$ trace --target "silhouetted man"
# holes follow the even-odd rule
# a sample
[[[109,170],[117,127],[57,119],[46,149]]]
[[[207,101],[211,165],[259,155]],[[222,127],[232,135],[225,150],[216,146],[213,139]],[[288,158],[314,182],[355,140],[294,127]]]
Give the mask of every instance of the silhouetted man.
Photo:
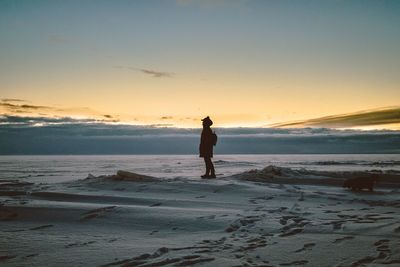
[[[215,145],[216,141],[216,137],[215,133],[213,133],[210,127],[213,123],[209,117],[207,116],[206,118],[202,119],[203,129],[201,133],[201,139],[199,148],[200,156],[204,158],[205,163],[206,167],[206,171],[205,175],[202,175],[201,178],[216,178],[214,166],[211,160],[213,156],[213,146]]]

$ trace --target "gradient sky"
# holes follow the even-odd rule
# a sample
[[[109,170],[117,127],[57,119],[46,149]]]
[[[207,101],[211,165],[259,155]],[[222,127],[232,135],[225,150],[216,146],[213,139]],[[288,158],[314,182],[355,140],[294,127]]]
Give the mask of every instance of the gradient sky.
[[[25,105],[38,105],[52,108],[42,110],[18,111],[24,115],[100,117],[104,115],[120,121],[141,124],[166,123],[181,127],[199,126],[199,118],[210,114],[217,126],[261,126],[288,121],[306,120],[336,114],[352,113],[357,111],[400,106],[400,1],[222,1],[175,1],[171,0],[149,1],[116,1],[0,0],[0,96],[4,103],[17,103],[9,99],[25,99]],[[17,114],[16,110],[3,109],[2,114]]]

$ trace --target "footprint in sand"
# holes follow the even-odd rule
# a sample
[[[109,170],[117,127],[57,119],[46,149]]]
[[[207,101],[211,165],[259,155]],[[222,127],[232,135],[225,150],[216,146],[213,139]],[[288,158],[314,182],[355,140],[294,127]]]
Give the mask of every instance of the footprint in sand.
[[[55,226],[50,224],[48,225],[44,225],[36,227],[31,228],[28,230],[38,230],[48,228]]]
[[[25,258],[29,258],[34,257],[39,255],[39,253],[34,253],[36,254],[30,254],[23,257]]]
[[[346,236],[339,238],[335,239],[332,243],[339,243],[346,240],[354,239],[356,237],[352,236]]]
[[[281,208],[270,210],[268,210],[268,213],[278,213],[283,212],[283,211],[288,209],[288,207],[279,207]]]
[[[400,259],[396,259],[392,260],[385,261],[382,263],[388,265],[391,264],[400,264]]]
[[[394,217],[388,216],[383,216],[380,214],[369,214],[365,215],[365,218],[371,220],[373,220],[377,221],[382,220],[395,219]]]
[[[237,252],[245,252],[249,250],[254,250],[254,249],[267,246],[267,241],[262,238],[256,238],[246,241],[248,244],[249,245],[241,246],[240,247],[240,248],[235,251]]]
[[[300,233],[304,231],[304,226],[310,223],[307,219],[297,216],[293,216],[289,215],[287,216],[281,216],[283,217],[279,220],[280,224],[284,225],[281,230],[282,233],[278,236],[283,237],[294,235]],[[289,224],[287,224],[289,220],[293,221]]]
[[[387,239],[383,239],[375,242],[374,245],[378,254],[374,256],[366,256],[354,262],[352,262],[350,266],[353,267],[362,266],[366,264],[372,263],[376,260],[382,260],[386,258],[390,258],[391,251],[388,245],[388,243],[391,241]],[[399,262],[393,262],[393,260],[390,260],[382,262],[382,264],[388,264],[399,263],[400,261],[400,260],[394,260]]]
[[[352,215],[342,214],[338,214],[337,217],[345,219],[351,219],[358,218],[358,215]]]
[[[281,225],[286,225],[288,220],[297,217],[293,215],[289,215],[287,216],[282,216],[282,217],[279,222],[280,222]]]
[[[280,234],[279,236],[282,237],[292,236],[300,233],[304,231],[304,229],[302,228],[294,228],[292,229],[291,229],[287,231]]]
[[[362,209],[358,209],[363,211],[366,210],[372,210],[374,208],[360,208]]]
[[[260,197],[257,197],[249,199],[249,202],[253,204],[258,204],[257,201],[258,200],[265,201],[270,200],[274,198],[274,196],[264,196]]]
[[[383,240],[379,240],[374,243],[375,248],[376,246],[377,251],[391,252],[390,251],[388,243],[391,241],[387,239],[381,239]]]
[[[388,212],[384,212],[384,214],[395,214],[397,212],[391,211],[386,211]]]
[[[66,248],[77,247],[81,247],[89,245],[94,243],[97,241],[90,241],[86,242],[77,242],[69,244],[64,246]]]
[[[281,263],[278,265],[283,266],[294,266],[305,265],[309,262],[306,260],[297,260],[299,261],[294,261],[286,263]]]
[[[332,210],[324,210],[324,213],[339,213],[342,211]]]
[[[215,258],[200,258],[196,259],[190,260],[185,260],[175,265],[178,266],[191,266],[195,264],[209,262],[215,260]]]
[[[255,222],[259,221],[262,219],[258,216],[247,216],[244,218],[235,220],[235,221],[228,226],[225,230],[225,232],[229,232],[228,233],[236,231],[240,228],[243,227],[249,227],[253,226]],[[242,232],[247,230],[245,229],[241,229]]]
[[[83,215],[80,220],[83,221],[83,220],[87,220],[95,218],[100,216],[106,213],[115,209],[117,207],[115,206],[109,206],[107,207],[100,208],[92,210],[91,210],[87,212],[83,213]]]
[[[341,211],[353,211],[355,210],[351,208],[349,209],[344,209]]]
[[[159,249],[155,252],[151,254],[146,253],[130,259],[110,263],[102,266],[113,266],[117,265],[130,266],[150,266],[155,267],[169,265],[174,264],[174,266],[190,266],[201,263],[210,262],[216,259],[215,258],[209,257],[202,257],[201,255],[195,254],[183,255],[183,256],[171,258],[169,257],[162,259],[162,257],[166,257],[164,255],[172,251],[192,250],[202,248],[209,248],[204,246],[202,247],[198,246],[196,247],[187,247],[168,249],[170,248],[163,247]],[[166,255],[170,257],[170,254]]]
[[[373,261],[377,259],[377,257],[370,256],[366,256],[366,257],[360,259],[356,261],[351,263],[350,266],[350,267],[354,267],[363,266],[366,264],[372,263]]]
[[[305,244],[304,244],[302,248],[295,251],[295,253],[302,252],[307,250],[311,250],[315,245],[316,247],[316,243],[307,243]]]

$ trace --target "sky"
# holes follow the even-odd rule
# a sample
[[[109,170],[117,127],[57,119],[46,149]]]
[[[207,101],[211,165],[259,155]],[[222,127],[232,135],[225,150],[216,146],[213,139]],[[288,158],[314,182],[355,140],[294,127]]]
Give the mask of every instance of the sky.
[[[42,117],[35,127],[46,125],[46,118],[58,118],[59,123],[67,118],[95,120],[116,125],[154,125],[184,128],[201,127],[200,119],[210,115],[217,127],[312,127],[374,129],[400,129],[400,1],[343,1],[319,1],[181,0],[138,1],[118,0],[71,0],[67,1],[53,0],[0,0],[0,114],[3,124],[10,123],[10,115],[26,118]]]

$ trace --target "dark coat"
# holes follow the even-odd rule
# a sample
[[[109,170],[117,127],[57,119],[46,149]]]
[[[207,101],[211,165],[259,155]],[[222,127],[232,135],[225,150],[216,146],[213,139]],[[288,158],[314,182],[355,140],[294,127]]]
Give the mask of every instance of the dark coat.
[[[199,149],[200,157],[213,157],[213,135],[212,131],[210,127],[206,127],[202,129],[200,144]]]

